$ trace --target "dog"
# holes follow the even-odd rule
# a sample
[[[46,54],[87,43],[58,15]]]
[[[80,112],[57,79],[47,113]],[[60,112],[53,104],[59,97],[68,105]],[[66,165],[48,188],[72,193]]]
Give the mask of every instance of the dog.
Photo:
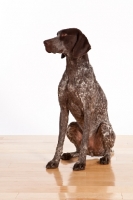
[[[92,48],[87,38],[79,29],[75,28],[71,28],[67,29],[64,29],[58,32],[56,37],[43,41],[46,51],[49,53],[60,53],[62,58],[66,58],[66,69],[59,84],[58,89],[58,96],[60,107],[60,123],[58,142],[55,153],[53,159],[46,165],[46,169],[57,168],[61,159],[68,160],[74,157],[78,157],[78,161],[73,165],[73,170],[77,171],[80,170],[84,170],[86,165],[86,155],[95,156],[101,156],[100,160],[100,164],[109,164],[111,157],[111,150],[114,145],[116,137],[109,120],[107,108],[107,100],[105,95],[101,87],[97,81],[91,65],[90,64],[87,52]],[[74,152],[66,153],[62,154],[65,134],[75,146],[77,150]],[[77,121],[73,122],[68,125],[68,121],[69,110]]]

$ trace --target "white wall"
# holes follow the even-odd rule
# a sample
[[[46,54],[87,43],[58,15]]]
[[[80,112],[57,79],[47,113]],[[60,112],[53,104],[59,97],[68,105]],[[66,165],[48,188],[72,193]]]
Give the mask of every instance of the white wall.
[[[9,134],[58,134],[58,122],[60,109],[59,109],[57,93],[58,84],[65,68],[65,59],[60,60],[60,55],[50,54],[46,53],[42,42],[46,39],[56,36],[57,31],[64,28],[75,27],[79,28],[89,39],[92,49],[89,53],[90,61],[94,69],[98,81],[104,90],[106,94],[109,104],[109,117],[116,134],[133,134],[132,118],[133,108],[133,29],[133,0],[84,0],[80,1],[76,0],[69,0],[65,1],[59,0],[54,1],[52,0],[1,0],[0,3],[0,89],[0,135]]]

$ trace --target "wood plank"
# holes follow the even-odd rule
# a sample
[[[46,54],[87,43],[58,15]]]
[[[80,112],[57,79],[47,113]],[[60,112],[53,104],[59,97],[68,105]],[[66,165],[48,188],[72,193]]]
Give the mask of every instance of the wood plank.
[[[66,161],[61,161],[58,169],[50,170],[46,170],[45,165],[53,156],[56,146],[57,140],[57,136],[1,136],[0,139],[0,200],[29,200],[33,199],[39,200],[43,199],[50,200],[48,199],[65,200],[82,200],[86,199],[90,200],[97,199],[101,200],[108,199],[116,200],[125,199],[123,200],[133,199],[133,136],[117,136],[117,138],[111,162],[109,165],[99,165],[99,157],[93,157],[87,156],[86,170],[77,172],[72,170],[73,166],[77,159],[77,158]],[[64,152],[73,151],[75,150],[73,144],[66,138],[64,148]]]

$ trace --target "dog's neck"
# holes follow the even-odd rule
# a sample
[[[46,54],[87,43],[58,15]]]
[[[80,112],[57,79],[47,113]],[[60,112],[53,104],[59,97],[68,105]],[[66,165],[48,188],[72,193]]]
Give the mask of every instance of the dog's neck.
[[[85,69],[83,68],[89,68],[90,66],[89,59],[87,54],[83,55],[83,56],[79,58],[75,58],[67,56],[66,57],[66,61],[67,63],[66,68],[66,72],[69,78],[69,80],[73,80],[75,77],[75,75],[80,77],[81,75],[79,74],[83,72],[81,71]]]
[[[88,54],[84,54],[86,55],[81,56],[83,57],[75,58],[67,56],[66,57],[66,63],[67,61],[66,69],[77,70],[78,68],[82,68],[85,64],[86,68],[88,65],[88,68],[90,64],[89,61]]]

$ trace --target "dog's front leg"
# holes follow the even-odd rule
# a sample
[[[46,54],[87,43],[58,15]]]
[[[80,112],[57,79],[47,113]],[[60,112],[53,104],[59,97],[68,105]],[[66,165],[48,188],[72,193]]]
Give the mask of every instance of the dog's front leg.
[[[58,167],[60,161],[61,155],[63,151],[63,147],[65,136],[67,130],[68,118],[69,110],[68,112],[67,108],[62,108],[60,114],[59,130],[58,144],[57,145],[54,157],[46,166],[47,169],[53,169]]]
[[[90,130],[91,126],[90,128],[91,122],[91,113],[88,108],[87,110],[86,108],[84,115],[84,120],[83,135],[81,145],[79,157],[78,161],[77,161],[73,167],[73,170],[77,171],[82,170],[86,169],[85,168],[86,162],[86,155],[88,147],[88,142]]]

